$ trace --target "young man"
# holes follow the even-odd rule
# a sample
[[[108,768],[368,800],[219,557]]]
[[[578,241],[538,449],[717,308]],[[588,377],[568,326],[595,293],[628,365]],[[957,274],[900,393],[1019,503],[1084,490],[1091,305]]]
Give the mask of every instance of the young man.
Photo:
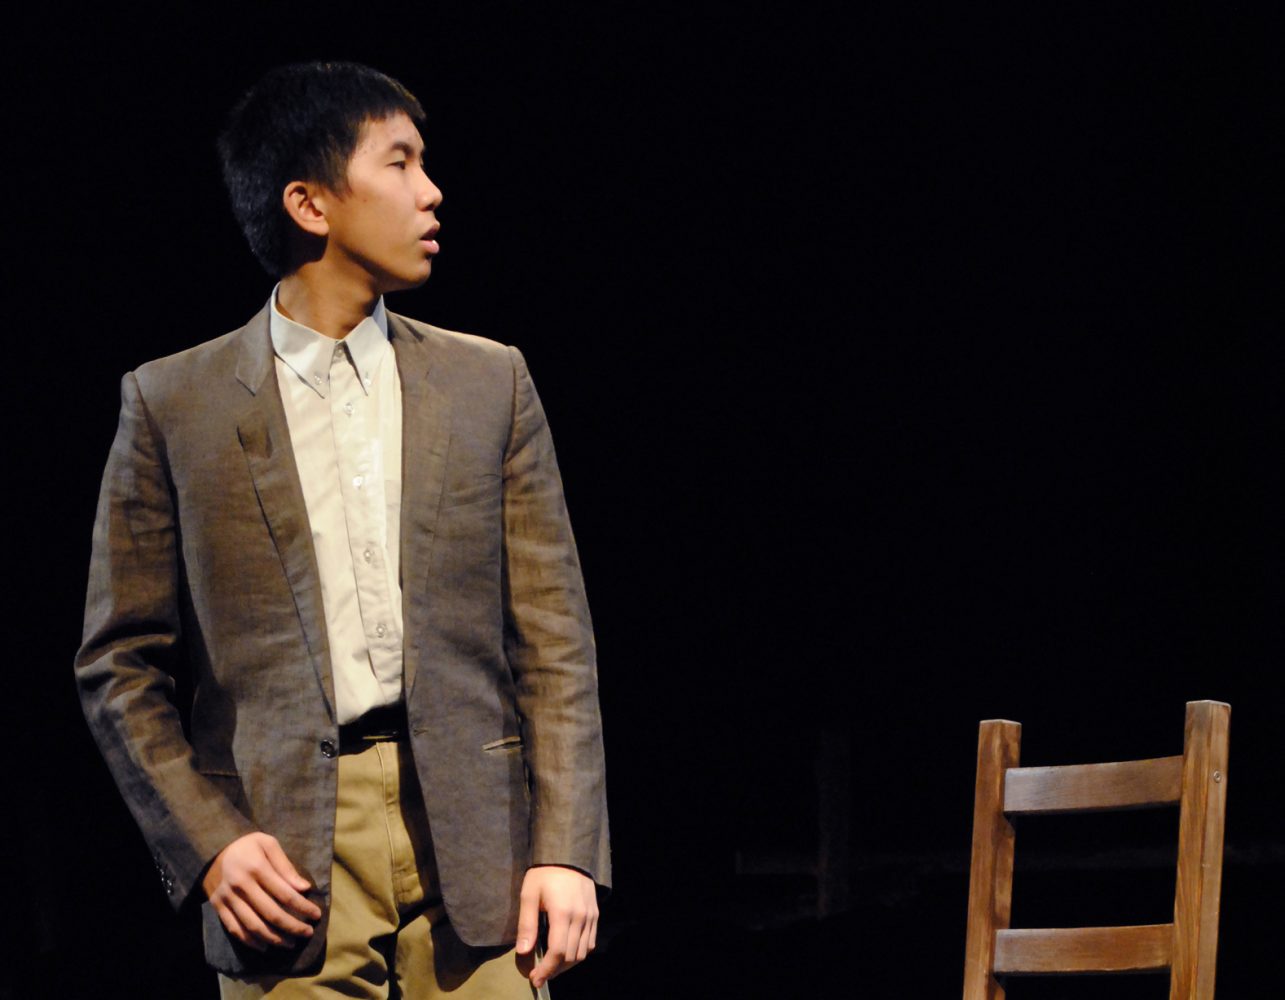
[[[75,666],[86,718],[145,837],[173,905],[202,897],[206,952],[226,997],[312,997],[332,988],[352,997],[526,997],[595,947],[596,886],[610,883],[601,735],[592,629],[549,431],[521,355],[514,349],[388,313],[382,295],[424,283],[438,249],[440,193],[424,171],[420,103],[396,81],[358,64],[309,64],[273,70],[238,103],[219,145],[234,210],[256,256],[279,281],[266,306],[241,329],[125,375],[119,428],[105,472],[95,526],[84,635]],[[194,692],[189,718],[181,720],[174,693],[181,672]]]

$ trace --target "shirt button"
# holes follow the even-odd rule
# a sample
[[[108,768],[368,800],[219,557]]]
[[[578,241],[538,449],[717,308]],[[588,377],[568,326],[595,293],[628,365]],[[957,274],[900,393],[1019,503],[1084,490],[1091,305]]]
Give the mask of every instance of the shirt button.
[[[320,742],[320,750],[323,756],[327,758],[334,758],[337,752],[335,742],[329,739],[325,739]]]
[[[345,413],[350,416],[353,414],[354,410],[353,404],[350,402],[345,404],[343,408]]]
[[[323,381],[322,375],[318,374],[314,374],[314,383],[320,385]]]
[[[363,477],[359,475],[359,476],[354,477],[352,482],[354,487],[360,489],[363,484]]]
[[[383,623],[379,623],[375,628],[375,632],[377,637],[382,638],[385,636],[387,630],[385,625]]]
[[[366,548],[362,553],[364,560],[369,564],[373,559],[374,554],[372,549]]]

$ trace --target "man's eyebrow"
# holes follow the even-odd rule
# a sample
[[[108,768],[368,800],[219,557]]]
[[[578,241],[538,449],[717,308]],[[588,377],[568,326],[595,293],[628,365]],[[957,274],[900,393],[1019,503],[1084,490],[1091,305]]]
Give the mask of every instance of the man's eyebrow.
[[[405,140],[394,140],[389,147],[389,152],[400,152],[407,156],[414,158],[422,158],[423,153],[422,149],[418,150],[409,142]]]

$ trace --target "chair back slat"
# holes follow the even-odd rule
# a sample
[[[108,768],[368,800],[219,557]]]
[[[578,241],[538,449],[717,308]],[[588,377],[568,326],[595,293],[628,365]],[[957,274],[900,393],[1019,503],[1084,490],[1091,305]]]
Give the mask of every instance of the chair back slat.
[[[1001,930],[997,934],[994,972],[998,974],[1099,973],[1154,972],[1168,970],[1171,960],[1173,925],[1164,924],[1135,926],[1091,928],[1022,929]]]
[[[1005,778],[1004,811],[1010,815],[1045,814],[1125,809],[1178,804],[1181,797],[1184,758],[1180,755],[1156,759],[1094,764],[1009,769]]]

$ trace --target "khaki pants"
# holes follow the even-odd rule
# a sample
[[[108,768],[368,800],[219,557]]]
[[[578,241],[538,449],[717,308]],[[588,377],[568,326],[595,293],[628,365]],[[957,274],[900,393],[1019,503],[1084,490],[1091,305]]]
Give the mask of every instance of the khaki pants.
[[[454,934],[439,896],[428,825],[408,746],[404,742],[374,742],[359,753],[340,755],[330,918],[324,966],[311,977],[261,976],[248,981],[219,975],[222,1000],[250,1000],[263,997],[288,1000],[333,996],[414,1000],[531,1000],[536,996],[548,999],[547,987],[536,994],[526,976],[533,964],[531,957],[519,958],[512,948],[482,949],[468,947]]]

